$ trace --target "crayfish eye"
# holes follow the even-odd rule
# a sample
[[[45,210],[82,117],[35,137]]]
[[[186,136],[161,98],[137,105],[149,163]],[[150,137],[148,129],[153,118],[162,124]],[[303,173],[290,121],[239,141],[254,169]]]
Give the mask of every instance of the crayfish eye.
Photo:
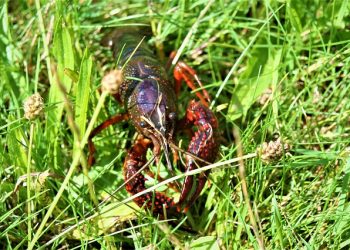
[[[175,120],[176,116],[176,113],[175,112],[171,112],[171,114],[170,112],[168,116],[170,120]]]
[[[139,124],[141,128],[146,128],[147,124],[145,123],[147,122],[141,121]]]

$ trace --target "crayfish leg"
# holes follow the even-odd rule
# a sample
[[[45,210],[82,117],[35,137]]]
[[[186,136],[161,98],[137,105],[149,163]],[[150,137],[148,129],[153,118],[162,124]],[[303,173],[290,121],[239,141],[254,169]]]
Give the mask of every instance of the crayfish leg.
[[[135,195],[141,192],[146,190],[145,181],[146,183],[146,178],[141,172],[143,168],[147,163],[146,154],[148,147],[153,143],[149,140],[144,138],[139,138],[128,152],[124,162],[123,171],[126,189],[131,195]],[[135,198],[134,197],[134,202],[140,207],[144,206],[152,210],[155,214],[160,214],[163,212],[163,208],[168,209],[174,206],[174,202],[173,199],[160,192],[148,192]]]
[[[182,82],[183,80],[192,90],[196,90],[198,87],[202,88],[201,92],[197,91],[195,93],[202,103],[204,105],[208,107],[208,103],[210,102],[210,98],[208,93],[204,88],[203,90],[203,85],[194,69],[182,61],[179,61],[175,66],[173,72],[174,77],[175,81],[175,90],[176,94],[179,94]],[[195,85],[197,84],[198,86]]]
[[[95,161],[94,154],[96,151],[95,145],[94,144],[92,140],[95,136],[103,130],[109,127],[110,126],[122,121],[128,120],[129,118],[128,114],[124,114],[118,114],[111,117],[100,124],[100,125],[93,129],[88,138],[88,147],[89,151],[88,162],[88,166],[91,167],[94,163]]]

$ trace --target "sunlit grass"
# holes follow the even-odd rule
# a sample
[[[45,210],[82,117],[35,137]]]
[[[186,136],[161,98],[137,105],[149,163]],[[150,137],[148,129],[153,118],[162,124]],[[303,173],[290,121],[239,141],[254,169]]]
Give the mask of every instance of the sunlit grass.
[[[75,1],[68,3],[61,1],[11,1],[0,3],[1,26],[0,31],[0,143],[0,244],[10,249],[27,248],[42,249],[66,246],[70,249],[97,248],[145,248],[238,249],[259,249],[257,237],[262,237],[265,249],[335,248],[348,248],[350,231],[349,204],[349,105],[350,34],[347,29],[350,22],[348,1],[244,1],[147,1],[109,1]],[[120,123],[99,134],[94,140],[97,148],[95,165],[90,169],[86,169],[86,140],[90,130],[112,115],[123,112],[124,108],[112,98],[98,91],[104,74],[115,67],[117,60],[109,49],[101,45],[101,40],[110,28],[132,26],[148,26],[152,34],[149,44],[165,66],[172,50],[179,53],[175,60],[183,60],[194,68],[212,98],[211,107],[217,114],[223,139],[217,164],[211,166],[210,182],[188,214],[159,219],[134,205],[123,186],[122,166],[126,151],[135,139],[135,130],[130,123]],[[275,141],[280,136],[292,149],[276,162],[264,163],[255,153],[259,145],[269,141]],[[44,99],[45,107],[43,115],[32,121],[23,118],[23,100],[38,91]],[[183,115],[189,101],[197,96],[184,86],[178,100],[179,117]],[[245,179],[239,176],[237,141],[239,136],[244,156]],[[255,229],[243,194],[242,181],[247,183],[248,195],[256,223]],[[164,187],[162,183],[155,186],[149,185],[150,190]]]

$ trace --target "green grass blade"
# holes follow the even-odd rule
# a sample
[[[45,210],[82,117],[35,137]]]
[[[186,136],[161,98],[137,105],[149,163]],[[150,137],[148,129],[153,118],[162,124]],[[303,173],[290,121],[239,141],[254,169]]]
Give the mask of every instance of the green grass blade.
[[[74,138],[74,147],[75,145],[74,153],[77,149],[76,147],[81,140],[83,135],[86,131],[87,117],[88,106],[90,97],[91,82],[92,66],[92,58],[87,48],[83,56],[80,68],[79,77],[76,92],[76,100],[75,117],[75,121],[78,127],[81,138]]]
[[[57,61],[57,67],[54,75],[53,76],[53,81],[50,87],[48,104],[53,106],[49,113],[48,113],[46,126],[47,136],[48,141],[51,145],[54,150],[55,154],[59,154],[57,140],[57,135],[59,132],[61,126],[60,124],[63,112],[64,104],[64,100],[61,92],[59,89],[58,82],[63,85],[67,93],[70,91],[72,83],[71,79],[64,73],[65,68],[74,69],[74,56],[72,44],[72,39],[70,33],[64,24],[62,19],[57,21],[56,26],[54,33],[53,44],[53,53]]]

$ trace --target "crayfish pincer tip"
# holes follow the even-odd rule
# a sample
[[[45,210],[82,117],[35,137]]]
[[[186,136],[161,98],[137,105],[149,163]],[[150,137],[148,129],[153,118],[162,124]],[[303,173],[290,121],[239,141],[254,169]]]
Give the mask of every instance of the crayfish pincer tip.
[[[176,208],[177,212],[180,213],[182,212],[182,209],[180,205],[177,205]]]
[[[177,211],[178,213],[182,213],[186,214],[188,212],[189,208],[189,206],[185,206],[183,209],[181,205],[177,205]]]

